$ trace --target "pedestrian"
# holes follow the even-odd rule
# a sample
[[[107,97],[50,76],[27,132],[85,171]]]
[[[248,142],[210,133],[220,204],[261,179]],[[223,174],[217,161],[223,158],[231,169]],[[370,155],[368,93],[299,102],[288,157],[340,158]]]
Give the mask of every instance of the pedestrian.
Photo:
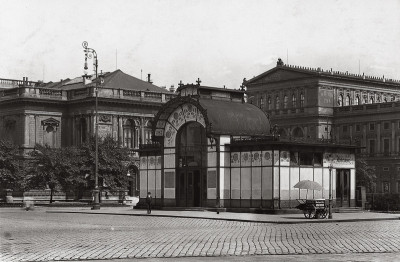
[[[147,209],[147,214],[151,214],[151,210],[152,200],[151,192],[148,192],[147,195],[146,199]]]

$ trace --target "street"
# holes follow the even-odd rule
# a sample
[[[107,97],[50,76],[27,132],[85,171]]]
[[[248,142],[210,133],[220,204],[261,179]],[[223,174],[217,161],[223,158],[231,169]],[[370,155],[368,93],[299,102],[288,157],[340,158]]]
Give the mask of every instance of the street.
[[[45,208],[38,208],[33,211],[25,211],[15,208],[1,208],[0,212],[1,252],[0,261],[6,261],[105,260],[123,259],[152,258],[147,261],[166,261],[170,258],[184,257],[178,261],[202,261],[224,260],[241,261],[262,261],[267,260],[306,261],[323,259],[333,261],[349,260],[353,256],[355,261],[386,261],[399,259],[400,245],[400,221],[378,221],[306,224],[274,224],[250,222],[226,221],[207,219],[168,217],[86,214],[47,213]]]

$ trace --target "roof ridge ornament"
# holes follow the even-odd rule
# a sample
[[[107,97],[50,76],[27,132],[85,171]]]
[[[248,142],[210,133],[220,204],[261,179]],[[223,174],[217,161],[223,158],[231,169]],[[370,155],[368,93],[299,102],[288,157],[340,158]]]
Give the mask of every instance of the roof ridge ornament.
[[[284,64],[281,58],[278,58],[277,62],[277,66],[284,66]]]

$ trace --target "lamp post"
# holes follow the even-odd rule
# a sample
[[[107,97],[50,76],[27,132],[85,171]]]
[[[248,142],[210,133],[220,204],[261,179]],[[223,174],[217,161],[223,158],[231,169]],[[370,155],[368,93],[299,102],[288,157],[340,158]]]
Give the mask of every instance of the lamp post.
[[[332,157],[330,158],[331,162],[330,160],[329,171],[329,208],[328,219],[332,219],[332,171],[333,167],[332,162]]]
[[[98,181],[98,91],[99,85],[103,84],[104,80],[102,72],[100,75],[100,84],[97,79],[98,65],[97,52],[93,49],[88,47],[88,44],[85,40],[82,44],[84,49],[85,57],[84,69],[87,70],[88,68],[87,59],[93,58],[93,65],[95,73],[96,80],[95,93],[95,187],[93,191],[94,199],[92,209],[95,210],[100,209],[100,201]]]

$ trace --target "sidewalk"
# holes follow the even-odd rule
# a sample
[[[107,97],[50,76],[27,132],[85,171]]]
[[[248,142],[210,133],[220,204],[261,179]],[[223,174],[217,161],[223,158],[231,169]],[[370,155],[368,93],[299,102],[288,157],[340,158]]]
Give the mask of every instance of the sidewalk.
[[[138,216],[172,217],[221,220],[230,221],[267,223],[286,224],[319,223],[355,222],[362,221],[400,220],[400,214],[393,214],[369,212],[349,213],[333,213],[333,219],[307,219],[301,214],[281,214],[277,215],[265,214],[241,213],[223,212],[218,213],[207,211],[175,211],[153,210],[151,215],[146,215],[146,210],[138,209],[134,209],[130,206],[114,207],[103,207],[99,210],[91,210],[89,206],[87,207],[67,207],[63,208],[53,207],[42,207],[39,209],[45,209],[46,212],[53,213],[75,213],[92,214],[115,215]]]

